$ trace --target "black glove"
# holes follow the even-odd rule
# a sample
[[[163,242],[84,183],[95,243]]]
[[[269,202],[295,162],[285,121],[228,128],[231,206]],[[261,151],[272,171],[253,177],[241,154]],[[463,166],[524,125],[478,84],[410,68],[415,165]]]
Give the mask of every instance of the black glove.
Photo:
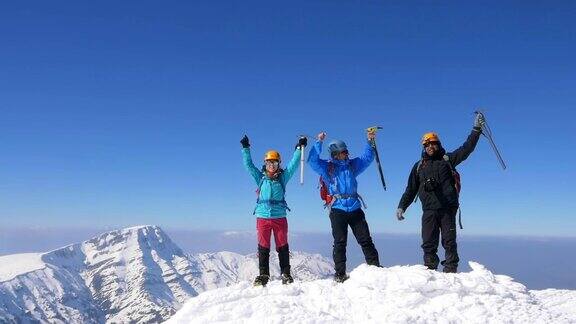
[[[243,148],[249,148],[250,146],[249,140],[247,136],[245,134],[244,136],[241,140],[240,143],[241,143]]]
[[[296,145],[296,149],[302,146],[304,146],[304,148],[307,144],[307,138],[305,137],[300,137],[300,138],[297,144]]]

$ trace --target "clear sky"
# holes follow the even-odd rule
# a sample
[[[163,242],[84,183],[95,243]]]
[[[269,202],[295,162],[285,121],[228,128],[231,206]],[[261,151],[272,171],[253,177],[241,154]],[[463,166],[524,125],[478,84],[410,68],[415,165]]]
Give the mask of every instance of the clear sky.
[[[345,139],[353,156],[362,152],[365,127],[383,125],[377,139],[388,188],[383,192],[375,164],[359,177],[360,191],[368,205],[367,216],[372,232],[419,233],[421,209],[419,203],[410,207],[402,224],[393,216],[411,167],[420,156],[419,139],[424,132],[436,130],[448,151],[460,145],[471,130],[474,109],[483,107],[509,170],[502,171],[485,138],[459,168],[463,183],[461,199],[465,234],[576,236],[575,170],[576,2],[514,1],[451,2],[327,1],[310,0],[285,2],[265,1],[97,1],[24,1],[5,3],[0,11],[0,227],[118,227],[153,223],[167,228],[245,230],[254,228],[255,185],[242,166],[239,140],[245,133],[251,138],[254,160],[258,164],[267,149],[278,149],[288,161],[299,133],[314,135],[324,129],[330,139]],[[317,175],[306,165],[304,187],[294,178],[288,187],[289,223],[292,231],[329,231],[329,222],[317,193]]]

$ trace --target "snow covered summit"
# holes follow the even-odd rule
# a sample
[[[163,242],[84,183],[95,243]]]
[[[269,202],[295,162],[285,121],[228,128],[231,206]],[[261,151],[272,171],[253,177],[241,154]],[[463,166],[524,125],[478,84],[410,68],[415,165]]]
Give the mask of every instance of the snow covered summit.
[[[329,279],[295,283],[285,287],[276,281],[265,287],[252,287],[251,282],[243,282],[231,287],[208,291],[192,299],[166,323],[207,323],[224,322],[247,323],[443,323],[576,323],[576,291],[559,290],[529,291],[523,285],[504,275],[495,275],[478,263],[470,262],[472,271],[467,273],[447,274],[429,270],[422,266],[398,266],[383,268],[361,265],[351,272],[349,280],[340,285]]]

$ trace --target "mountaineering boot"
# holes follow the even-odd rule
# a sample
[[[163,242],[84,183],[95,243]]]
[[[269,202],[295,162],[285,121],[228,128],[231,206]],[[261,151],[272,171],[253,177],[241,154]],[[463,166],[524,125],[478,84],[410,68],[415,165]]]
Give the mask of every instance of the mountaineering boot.
[[[428,269],[432,270],[436,270],[438,266],[440,260],[436,253],[432,254],[433,253],[425,253],[424,256],[424,264]]]
[[[289,248],[288,244],[286,244],[281,247],[277,248],[279,263],[281,274],[282,285],[283,284],[288,284],[293,283],[294,280],[290,274],[290,264],[289,259],[290,257]]]
[[[341,274],[335,274],[334,278],[335,282],[340,283],[342,283],[348,279],[349,279],[349,275],[348,275],[345,273]]]
[[[269,280],[269,275],[263,275],[261,274],[256,277],[254,281],[253,286],[266,286]]]
[[[289,259],[290,257],[289,248],[288,244],[285,244],[285,245],[279,248],[277,248],[279,263],[280,268],[280,272],[283,274],[290,274],[290,263]]]
[[[448,258],[447,256],[447,260],[441,262],[441,265],[443,265],[443,272],[446,273],[456,273],[457,271],[458,263],[459,259],[457,254],[455,254],[455,259],[451,254]],[[452,262],[448,262],[448,259],[452,260],[450,261]]]
[[[287,285],[285,284],[290,284],[294,282],[293,277],[288,273],[282,273],[281,277],[282,283],[282,284]]]
[[[446,273],[457,273],[457,267],[451,266],[446,266],[443,268],[443,272]]]
[[[259,271],[260,273],[255,279],[253,285],[256,286],[266,286],[270,278],[269,273],[269,261],[270,249],[259,245],[258,246]]]

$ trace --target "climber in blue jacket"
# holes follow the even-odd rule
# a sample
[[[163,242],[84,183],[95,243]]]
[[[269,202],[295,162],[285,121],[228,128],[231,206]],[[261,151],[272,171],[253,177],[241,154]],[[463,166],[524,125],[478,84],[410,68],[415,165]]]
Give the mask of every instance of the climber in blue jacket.
[[[348,228],[349,225],[358,243],[361,247],[368,265],[380,266],[378,254],[371,237],[368,225],[362,208],[363,204],[362,198],[357,191],[358,184],[356,178],[360,174],[374,161],[374,153],[369,141],[375,138],[376,132],[368,132],[366,146],[362,156],[350,159],[346,144],[340,140],[331,142],[328,147],[331,155],[331,160],[324,160],[320,158],[323,141],[327,134],[322,131],[317,137],[317,141],[308,154],[308,162],[313,170],[319,174],[328,188],[330,200],[326,203],[330,210],[330,219],[334,241],[333,248],[333,258],[335,266],[335,281],[342,282],[349,278],[346,272],[346,252]]]

